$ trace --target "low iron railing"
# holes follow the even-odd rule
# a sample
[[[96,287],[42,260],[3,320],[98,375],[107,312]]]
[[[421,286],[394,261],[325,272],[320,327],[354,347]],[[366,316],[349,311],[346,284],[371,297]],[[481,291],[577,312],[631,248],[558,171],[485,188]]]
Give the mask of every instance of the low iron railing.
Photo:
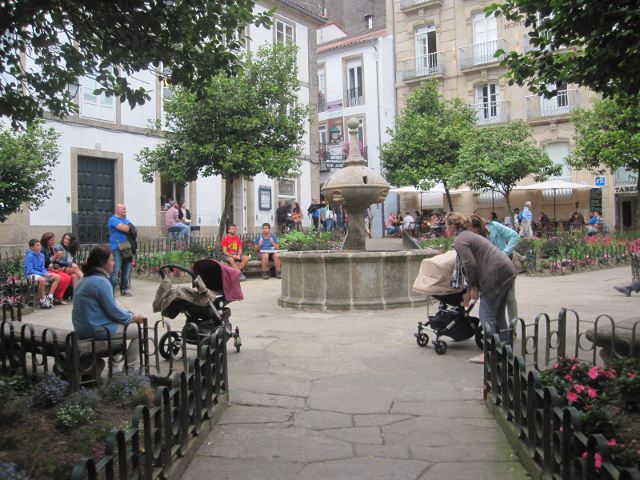
[[[498,335],[493,335],[485,345],[484,384],[485,400],[493,413],[511,424],[509,428],[521,443],[522,449],[541,471],[545,478],[570,479],[578,478],[591,480],[599,478],[627,480],[640,478],[638,469],[618,467],[611,462],[611,446],[602,434],[585,435],[583,427],[583,414],[574,407],[561,405],[561,397],[555,387],[541,385],[541,370],[548,368],[559,358],[573,357],[595,363],[596,355],[602,343],[598,341],[598,330],[606,326],[611,330],[611,353],[617,357],[623,356],[614,344],[616,328],[615,323],[610,317],[603,315],[592,321],[581,320],[575,311],[563,309],[556,319],[544,314],[538,315],[530,325],[519,319],[515,327],[513,345],[501,343]],[[636,344],[640,338],[640,320],[626,331],[631,333],[630,348],[626,349],[625,356],[633,357],[638,355]]]
[[[105,455],[98,461],[91,459],[84,459],[75,466],[71,476],[72,480],[103,478],[116,478],[116,469],[120,480],[139,478],[150,479],[167,478],[171,469],[180,458],[184,456],[193,440],[205,433],[203,427],[212,422],[215,407],[223,402],[222,395],[229,394],[226,345],[227,335],[221,327],[203,342],[196,357],[186,362],[184,371],[175,375],[171,387],[158,387],[154,406],[139,405],[136,409],[130,427],[111,431],[106,442]]]

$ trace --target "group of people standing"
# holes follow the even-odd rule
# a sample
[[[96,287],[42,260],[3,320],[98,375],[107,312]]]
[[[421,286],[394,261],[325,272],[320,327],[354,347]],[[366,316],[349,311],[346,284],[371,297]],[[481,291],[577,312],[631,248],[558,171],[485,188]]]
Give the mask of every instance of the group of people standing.
[[[346,213],[341,206],[334,208],[325,200],[319,202],[317,198],[313,198],[307,212],[313,226],[316,231],[331,231],[337,228],[345,234],[348,221]],[[281,200],[276,211],[276,218],[280,233],[284,233],[288,230],[295,230],[302,231],[302,211],[298,202],[294,202],[290,204]]]

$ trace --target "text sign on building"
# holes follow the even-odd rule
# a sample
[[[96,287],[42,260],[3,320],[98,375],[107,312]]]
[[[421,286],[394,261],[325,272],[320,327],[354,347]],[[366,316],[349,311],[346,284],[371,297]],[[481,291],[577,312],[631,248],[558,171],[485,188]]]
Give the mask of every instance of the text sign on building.
[[[340,154],[335,154],[331,155],[328,155],[325,162],[326,166],[326,168],[333,169],[339,169],[343,167],[343,164],[344,160],[342,155]]]
[[[594,183],[595,181],[594,185],[597,187],[605,187],[606,185],[606,176],[602,175],[603,176],[595,176]]]
[[[327,102],[326,105],[325,111],[328,112],[334,112],[341,111],[343,107],[343,103],[342,100],[339,100],[335,101]]]
[[[267,186],[259,186],[258,192],[259,200],[259,210],[269,210],[272,208],[271,187]]]

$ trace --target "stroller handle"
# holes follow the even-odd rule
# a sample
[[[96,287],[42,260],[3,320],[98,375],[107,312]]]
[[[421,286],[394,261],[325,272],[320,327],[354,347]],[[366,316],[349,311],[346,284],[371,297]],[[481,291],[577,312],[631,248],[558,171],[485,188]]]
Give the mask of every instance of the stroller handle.
[[[159,273],[162,279],[164,279],[166,274],[164,269],[176,269],[184,272],[188,274],[189,274],[192,279],[192,282],[195,282],[196,275],[191,271],[179,265],[171,264],[167,264],[162,266],[159,268]]]

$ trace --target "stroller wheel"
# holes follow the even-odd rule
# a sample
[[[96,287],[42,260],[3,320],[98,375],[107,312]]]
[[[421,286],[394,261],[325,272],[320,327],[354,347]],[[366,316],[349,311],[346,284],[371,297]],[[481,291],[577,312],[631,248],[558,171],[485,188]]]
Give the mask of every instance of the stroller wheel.
[[[162,357],[166,360],[172,358],[177,360],[181,358],[181,353],[182,339],[180,335],[176,332],[166,332],[161,338],[159,344],[159,352]]]
[[[434,341],[435,350],[437,354],[442,355],[446,353],[448,347],[446,342],[439,340],[435,342]]]
[[[237,326],[235,329],[235,333],[233,334],[234,342],[234,346],[236,350],[236,352],[240,353],[240,348],[242,344],[239,332],[239,328]]]
[[[483,328],[479,327],[478,328],[475,333],[474,339],[476,344],[480,350],[483,350],[484,336]]]
[[[422,333],[419,333],[415,334],[416,338],[416,342],[418,346],[422,347],[426,347],[428,343],[430,337],[426,334],[421,332]]]

